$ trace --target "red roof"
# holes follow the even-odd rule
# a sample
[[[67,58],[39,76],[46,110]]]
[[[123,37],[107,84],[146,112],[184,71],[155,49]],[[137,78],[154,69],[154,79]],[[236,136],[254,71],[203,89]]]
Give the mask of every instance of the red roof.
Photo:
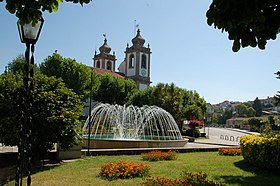
[[[91,67],[92,70],[96,73],[100,75],[106,74],[107,73],[113,76],[113,77],[124,78],[125,78],[124,75],[122,75],[113,71],[104,69],[97,68]]]

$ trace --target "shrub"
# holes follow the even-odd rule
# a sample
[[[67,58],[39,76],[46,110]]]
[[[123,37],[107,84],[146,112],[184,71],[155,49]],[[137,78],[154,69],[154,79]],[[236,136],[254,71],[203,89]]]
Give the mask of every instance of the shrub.
[[[201,172],[197,173],[188,172],[184,171],[185,172],[181,173],[181,178],[177,179],[172,179],[164,177],[158,177],[144,178],[145,182],[143,182],[140,184],[151,186],[165,185],[180,186],[184,186],[182,185],[189,186],[202,186],[200,185],[207,186],[224,186],[225,184],[215,182],[207,179],[207,175],[206,174]]]
[[[240,145],[242,153],[244,160],[256,166],[268,169],[280,169],[280,160],[279,156],[280,152],[280,135],[261,135],[263,136],[257,135],[251,135],[249,136],[245,136],[241,137],[240,141]]]
[[[194,131],[194,135],[193,133],[193,129],[187,129],[186,131],[186,135],[189,136],[197,138],[200,137],[200,132],[198,128],[195,128]]]
[[[233,156],[237,156],[241,155],[241,149],[239,148],[219,148],[218,151],[219,155]]]
[[[175,160],[176,158],[176,152],[175,152],[171,150],[167,152],[156,151],[152,151],[147,153],[142,154],[142,159],[145,161],[154,161],[171,160]]]
[[[150,166],[148,165],[142,164],[138,164],[134,162],[130,162],[130,163],[124,161],[120,161],[117,163],[113,163],[109,162],[102,165],[101,164],[101,169],[99,175],[104,178],[109,180],[120,179],[127,179],[131,178],[148,176],[150,168]]]

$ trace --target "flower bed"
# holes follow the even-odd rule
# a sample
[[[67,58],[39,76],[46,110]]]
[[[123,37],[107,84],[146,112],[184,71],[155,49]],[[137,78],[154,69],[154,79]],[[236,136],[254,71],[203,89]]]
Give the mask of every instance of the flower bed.
[[[240,156],[241,154],[241,149],[239,148],[219,148],[218,151],[219,155],[234,156]]]
[[[127,179],[131,178],[148,176],[150,168],[150,166],[142,163],[140,164],[133,162],[129,162],[129,163],[124,161],[120,161],[117,163],[113,163],[109,162],[102,165],[101,164],[101,169],[99,175],[104,178],[109,180],[120,179]]]
[[[171,160],[175,160],[177,156],[175,152],[171,150],[167,152],[156,151],[152,151],[147,153],[142,154],[142,159],[145,161],[154,161]]]
[[[164,177],[156,177],[146,178],[144,179],[145,181],[141,183],[141,184],[149,186],[168,185],[177,186],[202,186],[200,185],[209,186],[223,186],[226,184],[219,183],[209,180],[206,178],[207,176],[206,174],[201,172],[199,173],[185,172],[181,173],[181,178],[173,179],[168,178]]]

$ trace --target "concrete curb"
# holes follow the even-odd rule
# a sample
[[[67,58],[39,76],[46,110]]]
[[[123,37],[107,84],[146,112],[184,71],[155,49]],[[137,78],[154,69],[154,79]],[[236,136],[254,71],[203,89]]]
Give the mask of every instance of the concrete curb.
[[[201,141],[197,142],[196,141],[192,143],[204,144],[211,145],[225,146],[234,147],[239,147],[239,145],[229,144],[214,143],[210,142],[199,142]]]

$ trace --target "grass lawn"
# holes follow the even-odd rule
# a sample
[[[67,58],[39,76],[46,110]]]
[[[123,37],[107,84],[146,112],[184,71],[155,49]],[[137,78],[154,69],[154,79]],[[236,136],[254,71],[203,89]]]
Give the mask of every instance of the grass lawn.
[[[245,163],[242,156],[222,156],[215,152],[196,152],[192,153],[179,153],[177,160],[171,161],[147,162],[144,163],[151,165],[150,175],[154,177],[159,176],[163,176],[171,178],[178,178],[183,170],[195,172],[203,171],[208,174],[208,178],[216,181],[225,183],[229,185],[254,185],[277,186],[280,182],[279,172],[260,170]],[[47,166],[39,167],[34,167],[33,170],[37,172],[32,173],[32,185],[49,186],[54,186],[71,185],[77,186],[81,185],[112,186],[119,185],[124,186],[139,185],[143,180],[140,178],[121,180],[108,181],[100,178],[98,174],[100,170],[100,165],[109,162],[117,162],[120,160],[126,161],[143,162],[140,155],[125,155],[121,156],[101,156],[87,157],[76,161],[58,164],[51,164]],[[7,185],[14,185],[14,181],[10,181]]]

